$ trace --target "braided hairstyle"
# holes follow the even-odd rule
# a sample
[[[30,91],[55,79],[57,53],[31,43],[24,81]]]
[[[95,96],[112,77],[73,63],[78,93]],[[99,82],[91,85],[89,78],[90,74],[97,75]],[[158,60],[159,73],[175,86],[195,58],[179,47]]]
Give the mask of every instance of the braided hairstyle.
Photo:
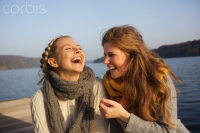
[[[51,58],[55,57],[56,49],[57,49],[57,45],[55,45],[58,40],[62,38],[72,38],[69,36],[59,36],[55,38],[51,40],[51,41],[45,49],[44,53],[43,51],[42,57],[40,61],[41,64],[40,67],[41,68],[39,72],[39,76],[42,77],[38,84],[42,84],[46,76],[50,71],[54,71],[54,68],[50,65],[48,63],[48,59]],[[40,74],[40,71],[42,71],[42,74]]]

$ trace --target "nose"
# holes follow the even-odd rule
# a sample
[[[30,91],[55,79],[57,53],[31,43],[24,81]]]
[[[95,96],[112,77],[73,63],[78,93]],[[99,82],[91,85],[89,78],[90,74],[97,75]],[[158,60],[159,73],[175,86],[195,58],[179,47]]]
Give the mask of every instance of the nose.
[[[77,53],[81,52],[80,51],[80,48],[74,48],[74,52]]]
[[[105,55],[103,63],[106,64],[110,63],[109,62],[108,56],[107,58]]]

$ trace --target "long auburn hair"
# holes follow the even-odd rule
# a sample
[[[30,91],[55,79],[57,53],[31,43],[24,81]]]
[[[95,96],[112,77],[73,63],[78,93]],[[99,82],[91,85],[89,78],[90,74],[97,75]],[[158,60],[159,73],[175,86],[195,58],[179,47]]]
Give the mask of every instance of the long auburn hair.
[[[154,122],[158,119],[161,112],[166,120],[166,121],[169,128],[173,129],[174,127],[171,121],[170,116],[168,105],[168,101],[170,94],[170,90],[165,83],[167,80],[165,77],[162,81],[156,74],[160,73],[164,75],[164,72],[158,68],[163,68],[168,70],[168,74],[178,81],[179,80],[173,73],[169,66],[165,63],[163,59],[161,58],[155,53],[147,48],[143,40],[141,35],[135,27],[127,25],[120,26],[114,27],[106,31],[103,35],[102,42],[102,47],[106,42],[110,42],[125,53],[127,57],[127,66],[125,74],[119,79],[127,82],[127,87],[125,91],[125,95],[128,101],[128,106],[126,110],[136,115],[145,120]]]

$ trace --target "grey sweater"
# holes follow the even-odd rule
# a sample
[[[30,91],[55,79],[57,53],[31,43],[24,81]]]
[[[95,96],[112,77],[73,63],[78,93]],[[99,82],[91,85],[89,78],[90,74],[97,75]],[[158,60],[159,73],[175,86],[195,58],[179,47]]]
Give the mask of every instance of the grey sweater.
[[[177,117],[177,96],[175,87],[172,80],[168,74],[166,76],[167,80],[167,84],[170,89],[171,93],[169,100],[169,106],[172,123],[174,123],[175,129],[173,130],[169,129],[166,125],[166,123],[164,118],[161,114],[160,119],[155,122],[146,121],[133,114],[131,114],[130,119],[131,120],[127,123],[124,122],[119,119],[116,120],[119,122],[123,129],[124,133],[190,133]]]

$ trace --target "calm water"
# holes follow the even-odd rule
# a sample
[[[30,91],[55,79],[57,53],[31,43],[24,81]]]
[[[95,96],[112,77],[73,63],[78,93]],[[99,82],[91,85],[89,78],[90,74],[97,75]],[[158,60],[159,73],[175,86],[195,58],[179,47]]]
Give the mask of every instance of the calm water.
[[[187,128],[193,133],[200,133],[200,56],[196,57],[194,57],[178,58],[164,59],[170,65],[172,69],[179,79],[181,79],[182,83],[182,88],[180,85],[176,85],[177,88],[179,93],[178,98],[178,116]],[[39,68],[31,68],[27,69],[22,69],[8,70],[0,71],[0,101],[2,101],[32,96],[34,92],[38,90],[41,86],[37,85],[37,81],[38,82],[40,78],[38,75]],[[92,68],[98,77],[102,78],[104,73],[107,69],[107,67],[101,63],[96,63],[98,64],[87,64],[88,66]]]

